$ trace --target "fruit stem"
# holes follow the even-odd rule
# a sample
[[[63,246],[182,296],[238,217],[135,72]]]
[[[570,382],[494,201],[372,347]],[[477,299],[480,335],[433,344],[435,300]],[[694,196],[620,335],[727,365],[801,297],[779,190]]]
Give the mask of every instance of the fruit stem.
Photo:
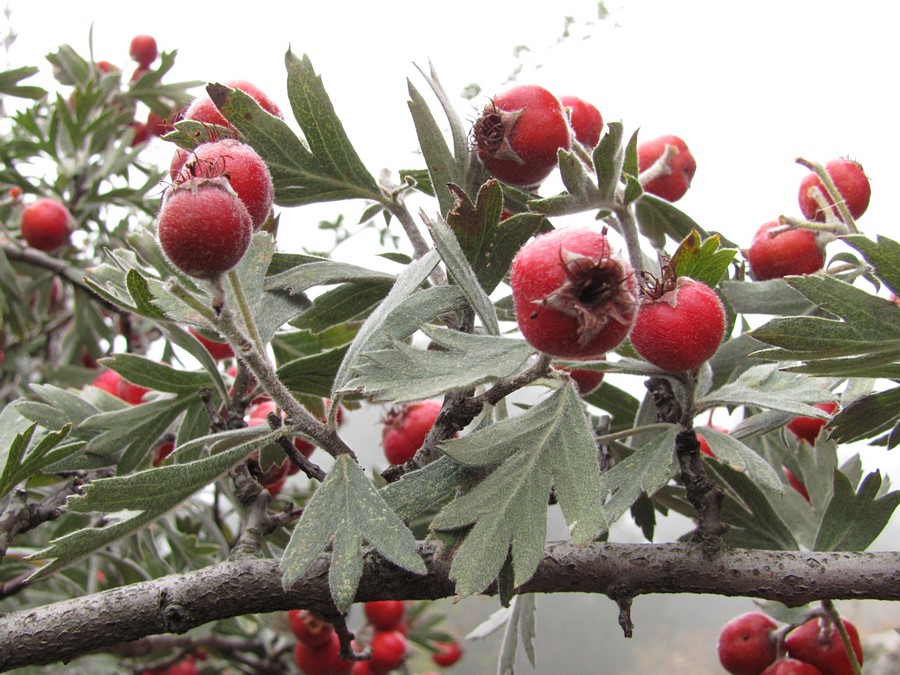
[[[854,675],[863,675],[860,663],[858,661],[847,630],[833,601],[829,599],[821,600],[822,608],[837,631],[840,636]]]
[[[768,231],[769,236],[773,237],[782,232],[792,229],[805,229],[820,233],[825,233],[835,235],[849,234],[849,230],[845,224],[838,221],[827,222],[825,223],[814,222],[790,216],[780,215],[778,220],[782,227],[772,228]]]
[[[614,209],[614,213],[620,225],[620,231],[625,241],[630,263],[633,269],[633,273],[637,279],[641,279],[645,268],[644,261],[644,255],[641,249],[637,223],[631,210],[628,206],[621,206],[617,205]]]
[[[835,206],[838,210],[843,221],[850,233],[859,233],[855,221],[848,208],[843,198],[832,179],[823,165],[798,157],[795,162],[811,170],[816,173],[825,187]],[[831,212],[830,204],[825,213]]]
[[[651,166],[639,174],[638,179],[641,185],[643,186],[655,179],[661,177],[672,174],[671,169],[669,164],[669,160],[678,153],[678,149],[674,145],[666,144],[664,151]]]
[[[242,317],[246,328],[255,347],[262,354],[265,350],[265,346],[260,335],[250,307],[245,294],[239,277],[235,269],[230,269],[227,274],[230,283]]]
[[[673,424],[660,422],[643,425],[636,427],[609,434],[598,436],[595,439],[598,444],[606,444],[646,432],[655,431],[663,431],[671,428]]]

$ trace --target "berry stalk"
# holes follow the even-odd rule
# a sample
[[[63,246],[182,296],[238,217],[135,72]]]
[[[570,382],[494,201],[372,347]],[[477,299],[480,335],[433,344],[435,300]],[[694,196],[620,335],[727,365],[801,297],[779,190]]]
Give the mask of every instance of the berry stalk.
[[[795,162],[811,170],[817,174],[834,202],[834,205],[840,213],[841,217],[850,233],[856,234],[859,233],[854,218],[850,212],[840,192],[837,188],[833,180],[823,165],[798,157]],[[824,212],[828,213],[831,209],[829,208]]]

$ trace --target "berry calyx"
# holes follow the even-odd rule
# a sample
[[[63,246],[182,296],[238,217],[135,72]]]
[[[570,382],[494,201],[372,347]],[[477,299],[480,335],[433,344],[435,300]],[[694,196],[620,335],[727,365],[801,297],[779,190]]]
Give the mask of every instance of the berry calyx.
[[[637,283],[631,265],[619,256],[601,230],[585,227],[574,227],[555,230],[539,236],[521,248],[513,260],[510,279],[518,324],[524,338],[535,349],[556,357],[583,359],[600,358],[620,344],[626,337],[634,320],[637,306]]]
[[[33,248],[49,253],[55,251],[68,241],[70,230],[73,220],[72,216],[66,207],[58,201],[48,198],[41,198],[27,206],[22,210],[20,228],[22,236],[26,243]]]
[[[386,459],[393,465],[402,464],[411,459],[422,445],[428,432],[434,424],[442,408],[441,402],[436,400],[429,400],[404,404],[390,411],[384,421],[384,426],[382,430],[382,445]]]
[[[473,126],[472,135],[477,154],[485,169],[502,182],[525,188],[537,187],[558,164],[558,150],[571,148],[571,131],[566,114],[561,103],[551,92],[537,85],[517,85],[499,94],[487,105]]]
[[[207,124],[213,124],[233,129],[229,121],[224,117],[210,97],[203,96],[197,98],[189,105],[184,114],[184,119],[191,120]],[[262,109],[276,117],[283,118],[280,108],[260,89],[254,84],[244,80],[232,80],[224,83],[228,87],[232,89],[238,89],[250,96],[259,104]]]
[[[848,159],[837,159],[826,163],[825,169],[841,196],[848,210],[854,219],[859,218],[867,209],[871,194],[871,186],[862,166],[856,162]],[[801,181],[798,198],[800,208],[806,219],[821,222],[825,221],[825,211],[821,209],[810,193],[812,189],[818,187],[836,218],[842,220],[839,212],[818,175],[811,171]]]
[[[146,67],[156,60],[158,53],[158,46],[154,37],[149,35],[138,35],[131,39],[129,50],[129,56],[141,66]]]
[[[370,643],[371,655],[369,666],[374,673],[387,673],[400,667],[406,659],[408,651],[407,639],[402,633],[396,630],[388,630],[386,631],[376,631]]]
[[[653,167],[671,145],[675,152],[669,156],[665,165],[654,171],[652,176],[641,180],[643,189],[671,202],[675,202],[683,197],[690,186],[696,170],[696,161],[684,141],[676,135],[665,135],[639,144],[638,149],[639,170],[642,174]]]
[[[786,428],[799,438],[798,439],[813,446],[821,429],[827,424],[828,420],[814,417],[798,416],[787,423]],[[839,405],[834,402],[827,402],[825,403],[817,403],[812,406],[833,416]]]
[[[668,264],[664,269],[662,281],[651,280],[645,288],[631,335],[631,342],[636,351],[649,362],[669,372],[680,372],[694,369],[711,357],[717,350],[724,336],[725,324],[725,314],[722,302],[710,287],[689,277],[676,277]]]
[[[322,647],[330,643],[334,629],[332,625],[314,613],[308,610],[288,610],[288,619],[291,630],[298,640],[313,648]]]
[[[562,96],[559,100],[566,110],[576,140],[587,148],[592,149],[598,145],[603,128],[603,119],[601,114],[595,106],[575,96]]]
[[[218,141],[201,144],[189,156],[179,149],[173,159],[184,156],[186,160],[173,179],[177,183],[196,178],[211,178],[222,177],[226,178],[251,215],[254,229],[258,229],[270,216],[274,195],[274,189],[271,175],[264,161],[252,147],[234,139],[223,139]]]
[[[200,179],[189,180],[174,186],[169,192],[159,212],[158,225],[158,236],[161,247],[170,261],[188,276],[211,279],[229,270],[239,262],[249,246],[253,226],[251,217],[245,205],[236,195],[225,178]]]
[[[717,649],[721,665],[732,675],[758,675],[776,659],[776,646],[771,634],[777,628],[777,624],[768,616],[760,612],[747,612],[728,621],[720,632]]]
[[[789,656],[817,667],[825,675],[852,675],[853,669],[842,639],[834,625],[827,625],[821,618],[813,618],[794,629],[786,636],[785,645]],[[850,640],[851,646],[860,666],[863,662],[863,654],[857,629],[849,620],[842,619]]]
[[[227,342],[223,342],[210,339],[206,337],[191,326],[188,331],[194,337],[203,345],[213,358],[218,361],[233,357],[234,355],[232,348]]]
[[[372,601],[364,604],[364,613],[369,623],[376,629],[380,631],[388,631],[396,629],[402,622],[405,614],[405,602],[398,600],[385,600],[383,601]]]
[[[755,234],[747,253],[747,258],[753,279],[760,281],[795,275],[811,274],[822,269],[825,261],[824,252],[815,234],[810,230],[800,228],[786,229],[777,221],[771,221],[762,225]]]
[[[432,653],[431,658],[436,665],[443,667],[448,667],[453,665],[459,661],[462,655],[462,649],[460,645],[456,640],[451,642],[438,642],[434,645],[439,651]]]
[[[786,658],[777,661],[763,671],[760,675],[823,675],[819,669],[812,665],[800,660],[790,658]]]

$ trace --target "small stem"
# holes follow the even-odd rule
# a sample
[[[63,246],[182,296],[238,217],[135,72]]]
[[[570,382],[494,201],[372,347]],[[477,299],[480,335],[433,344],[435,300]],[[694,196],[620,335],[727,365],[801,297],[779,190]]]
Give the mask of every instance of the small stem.
[[[620,225],[622,235],[625,241],[629,259],[635,275],[637,279],[641,279],[645,268],[644,263],[644,255],[641,249],[637,224],[633,214],[630,208],[626,206],[618,206],[614,209],[614,213]]]
[[[601,436],[597,436],[595,439],[598,444],[605,444],[639,434],[651,431],[663,431],[671,428],[672,424],[660,422],[648,424],[637,427],[624,430],[610,434],[606,434]]]
[[[227,275],[246,329],[257,350],[261,353],[264,353],[265,347],[259,332],[250,307],[245,294],[239,277],[236,270],[232,269],[228,271]]]
[[[832,600],[828,599],[820,601],[825,612],[840,636],[854,675],[862,675],[862,669],[852,645],[850,637],[845,625],[837,609]]]

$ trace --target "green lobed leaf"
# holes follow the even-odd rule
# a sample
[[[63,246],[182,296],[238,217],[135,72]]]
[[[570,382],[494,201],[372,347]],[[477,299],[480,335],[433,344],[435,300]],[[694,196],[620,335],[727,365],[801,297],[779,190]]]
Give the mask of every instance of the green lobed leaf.
[[[265,283],[265,290],[280,290],[295,294],[316,286],[359,281],[393,281],[394,277],[386,273],[366,269],[352,264],[323,259],[318,261],[307,262],[266,278]]]
[[[334,379],[350,345],[345,345],[340,347],[292,360],[278,368],[277,375],[284,385],[296,393],[307,394],[324,397],[330,396]]]
[[[429,509],[449,501],[455,494],[459,486],[470,472],[468,468],[447,456],[443,456],[418,470],[406,473],[397,481],[390,483],[380,490],[386,503],[402,520],[407,521]]]
[[[6,70],[0,73],[0,94],[13,97],[26,98],[36,100],[43,98],[47,95],[46,91],[40,87],[36,86],[20,85],[19,82],[32,76],[40,72],[37,67],[29,66]]]
[[[848,443],[874,437],[894,427],[900,417],[900,387],[893,387],[887,390],[864,396],[854,401],[832,418],[830,437],[839,443]],[[896,448],[898,438],[888,444],[888,449]]]
[[[679,243],[695,230],[705,239],[710,235],[686,214],[666,200],[649,193],[644,193],[635,202],[635,214],[637,218],[640,232],[649,239],[656,248],[664,248],[667,236]]]
[[[362,390],[377,400],[389,400],[397,402],[420,400],[437,396],[451,390],[472,386],[510,375],[517,371],[533,353],[533,349],[523,340],[461,333],[447,329],[423,326],[422,331],[440,348],[424,350],[396,341],[392,348],[363,352],[358,363],[353,370],[355,376],[347,385],[346,390]]]
[[[622,123],[618,122],[608,123],[607,133],[602,138],[593,153],[593,160],[596,172],[600,199],[608,203],[612,203],[620,181],[625,162],[626,149],[624,143],[624,129]]]
[[[607,382],[603,382],[596,390],[584,397],[585,402],[602,410],[612,417],[612,421],[609,431],[613,432],[623,430],[632,427],[639,407],[639,402],[635,397]]]
[[[747,474],[763,487],[778,492],[783,492],[783,486],[781,480],[770,464],[752,449],[730,434],[721,432],[711,427],[698,427],[695,431],[706,439],[718,460],[726,464],[733,470]]]
[[[866,549],[878,536],[887,524],[900,502],[900,491],[894,491],[879,496],[882,486],[882,478],[879,470],[867,475],[855,493],[849,479],[840,471],[835,471],[833,495],[823,516],[816,539],[814,550],[821,551],[861,551]]]
[[[124,353],[120,353],[99,360],[99,363],[114,370],[131,383],[149,388],[156,391],[175,393],[197,392],[201,387],[211,387],[213,383],[208,373],[175,369],[167,364],[151,360],[139,355]]]
[[[893,240],[877,234],[874,241],[862,235],[847,235],[840,238],[846,243],[859,251],[870,265],[874,268],[876,276],[885,283],[895,295],[900,296],[900,254],[900,244]]]
[[[425,574],[428,570],[417,552],[414,536],[386,503],[355,461],[346,454],[338,457],[332,469],[305,507],[300,520],[295,527],[281,560],[282,582],[286,590],[303,576],[329,543],[333,540],[331,564],[329,570],[329,585],[333,601],[339,611],[346,612],[353,603],[361,574],[363,554],[362,545],[364,539],[381,554],[396,565],[418,574]]]
[[[295,327],[318,333],[335,326],[360,317],[377,307],[388,295],[392,286],[389,279],[345,283],[316,297],[311,306],[292,322]]]
[[[460,168],[427,104],[422,96],[411,81],[407,80],[409,95],[408,105],[416,130],[418,140],[430,177],[430,183],[433,187],[442,214],[448,213],[453,207],[454,198],[446,186],[451,183],[462,184],[465,178],[460,172]]]
[[[720,249],[720,236],[715,234],[702,241],[699,232],[692,230],[690,234],[680,243],[671,260],[678,277],[685,276],[705,284],[711,288],[715,288],[727,272],[732,261],[737,253],[736,249]]]
[[[456,581],[457,594],[464,596],[482,591],[495,579],[511,554],[514,586],[520,586],[533,575],[543,554],[546,532],[546,509],[552,484],[575,543],[587,543],[607,526],[599,506],[600,490],[597,452],[582,404],[573,384],[567,383],[543,401],[516,418],[508,418],[463,437],[442,442],[440,448],[456,461],[471,466],[490,466],[501,462],[484,480],[443,508],[432,521],[431,528],[440,531],[457,530],[472,526],[453,558],[449,575]]]

